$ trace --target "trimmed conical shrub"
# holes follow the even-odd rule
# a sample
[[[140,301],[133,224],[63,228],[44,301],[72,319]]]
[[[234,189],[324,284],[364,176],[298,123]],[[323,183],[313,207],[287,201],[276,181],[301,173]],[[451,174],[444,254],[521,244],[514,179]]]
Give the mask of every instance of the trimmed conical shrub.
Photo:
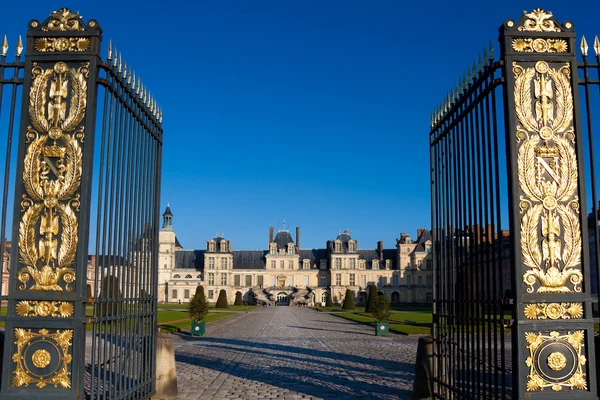
[[[333,307],[333,303],[332,296],[331,292],[329,292],[327,297],[326,306],[327,307]]]
[[[235,298],[234,305],[239,306],[243,305],[242,293],[238,291]]]
[[[372,312],[374,302],[378,295],[378,291],[376,285],[370,285],[369,288],[369,292],[367,304],[365,308],[365,312]]]
[[[208,313],[208,303],[204,294],[204,290],[202,286],[198,286],[194,295],[191,299],[188,306],[188,313],[191,319],[197,322],[201,321],[205,318]]]
[[[345,296],[345,298],[343,304],[342,309],[347,310],[354,310],[355,308],[354,298],[354,294],[352,290],[348,289],[347,290]]]
[[[228,303],[226,291],[223,289],[221,289],[216,303],[215,308],[228,308]]]

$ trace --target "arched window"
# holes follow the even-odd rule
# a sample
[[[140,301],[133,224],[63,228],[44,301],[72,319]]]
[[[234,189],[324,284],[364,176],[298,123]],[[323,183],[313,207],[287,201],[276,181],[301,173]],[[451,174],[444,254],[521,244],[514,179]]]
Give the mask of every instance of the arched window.
[[[185,279],[192,279],[192,275],[188,274],[185,276]]]
[[[180,279],[180,275],[176,274],[173,276],[173,279]]]
[[[329,293],[325,292],[322,295],[322,303],[326,303],[327,302],[328,294]]]

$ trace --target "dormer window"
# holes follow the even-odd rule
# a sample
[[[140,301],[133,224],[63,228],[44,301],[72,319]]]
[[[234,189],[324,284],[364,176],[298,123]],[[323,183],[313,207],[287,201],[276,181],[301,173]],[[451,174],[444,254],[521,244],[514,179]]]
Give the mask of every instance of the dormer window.
[[[348,251],[351,252],[355,252],[356,250],[356,249],[354,241],[349,241],[348,244]]]
[[[378,270],[379,268],[379,261],[377,260],[373,260],[372,263],[372,269],[374,270]]]
[[[388,259],[387,261],[386,259],[386,270],[390,270],[392,266],[392,260]]]
[[[289,243],[288,246],[288,252],[289,254],[293,254],[295,251],[294,252],[294,247],[295,247],[293,243]]]
[[[226,241],[221,241],[220,244],[220,251],[223,252],[227,252],[228,250],[228,245]]]
[[[209,243],[208,250],[211,252],[215,252],[216,250],[216,245],[215,241],[211,240]]]
[[[277,252],[277,247],[276,243],[272,243],[268,246],[270,246],[270,254],[275,255]]]
[[[359,260],[359,269],[365,269],[366,265],[366,264],[365,260]]]
[[[341,253],[342,249],[342,245],[341,241],[336,241],[335,244],[335,252],[340,253]]]
[[[304,259],[303,262],[303,269],[310,269],[310,260],[308,259]]]

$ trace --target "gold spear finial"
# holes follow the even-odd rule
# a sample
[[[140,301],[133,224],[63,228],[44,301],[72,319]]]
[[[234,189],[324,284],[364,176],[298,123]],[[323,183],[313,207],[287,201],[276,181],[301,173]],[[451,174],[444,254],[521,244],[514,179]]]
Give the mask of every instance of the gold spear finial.
[[[594,49],[596,57],[599,57],[600,55],[600,41],[598,37],[598,35],[595,36],[594,45]]]
[[[109,61],[109,65],[112,58],[112,39],[109,39],[108,50],[107,61]]]
[[[21,35],[19,35],[16,47],[16,57],[20,57],[23,50],[23,44]]]
[[[588,45],[584,35],[582,35],[581,46],[581,50],[584,57],[587,57],[588,53]]]
[[[2,44],[0,48],[0,56],[5,57],[7,53],[9,47],[7,37],[5,34],[4,37]]]

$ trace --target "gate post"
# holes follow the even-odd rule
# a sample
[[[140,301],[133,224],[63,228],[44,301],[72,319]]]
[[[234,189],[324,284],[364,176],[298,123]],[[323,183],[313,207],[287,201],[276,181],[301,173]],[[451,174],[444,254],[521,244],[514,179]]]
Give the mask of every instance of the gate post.
[[[508,165],[509,215],[512,244],[513,286],[516,290],[512,339],[514,398],[564,398],[567,393],[580,399],[596,399],[595,356],[587,237],[582,233],[587,232],[585,188],[577,74],[575,35],[572,22],[559,23],[550,12],[537,9],[523,14],[519,21],[507,20],[500,28],[501,55],[503,62],[506,137]]]
[[[92,167],[96,105],[96,85],[101,39],[101,29],[96,21],[90,20],[85,24],[80,15],[65,8],[52,13],[44,22],[31,21],[28,27],[16,179],[12,239],[18,242],[10,261],[10,278],[2,379],[0,398],[57,399],[83,399],[85,345],[85,306]]]

